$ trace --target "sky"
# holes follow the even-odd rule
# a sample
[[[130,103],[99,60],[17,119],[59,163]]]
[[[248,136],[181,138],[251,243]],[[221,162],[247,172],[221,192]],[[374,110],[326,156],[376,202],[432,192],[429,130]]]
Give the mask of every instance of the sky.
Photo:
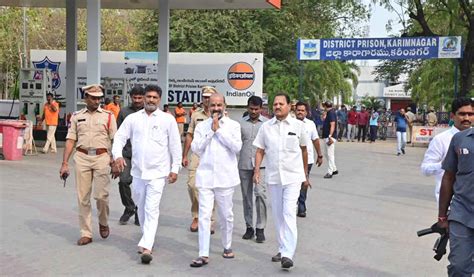
[[[390,35],[399,34],[402,28],[401,24],[397,23],[399,19],[395,12],[386,10],[385,8],[378,5],[372,5],[371,16],[370,21],[366,23],[369,27],[369,37],[374,38],[378,38],[387,37]],[[373,66],[377,65],[380,62],[377,60],[366,60],[364,61],[357,61],[356,63],[360,65],[365,64]],[[391,18],[392,22],[392,29],[389,34],[386,29],[386,25]],[[363,0],[364,4],[368,4],[372,2],[369,0]]]
[[[397,24],[398,20],[398,16],[395,12],[391,12],[382,7],[377,5],[372,7],[372,15],[369,24],[370,30],[369,37],[386,37],[389,35],[386,30],[386,25],[390,18],[393,20],[392,29],[391,34],[398,34],[402,27],[401,24]],[[364,0],[365,3],[371,2],[368,0]]]

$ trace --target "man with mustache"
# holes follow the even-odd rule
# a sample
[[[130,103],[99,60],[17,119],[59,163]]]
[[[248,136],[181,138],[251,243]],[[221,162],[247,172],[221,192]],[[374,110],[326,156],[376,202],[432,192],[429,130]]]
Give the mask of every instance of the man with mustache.
[[[234,254],[231,248],[232,241],[233,221],[233,203],[232,199],[235,187],[240,184],[237,156],[242,146],[241,133],[239,123],[225,116],[225,99],[223,95],[216,93],[210,96],[210,102],[209,106],[211,117],[198,125],[195,130],[193,140],[191,146],[193,153],[199,156],[200,160],[196,173],[196,185],[199,195],[199,257],[190,264],[191,267],[200,267],[209,263],[209,256],[211,218],[214,202],[217,204],[218,219],[220,227],[224,258],[234,258]]]
[[[290,269],[293,265],[293,257],[296,249],[297,239],[296,210],[301,184],[307,188],[309,184],[307,176],[308,158],[307,150],[308,140],[303,122],[290,116],[290,99],[288,95],[284,93],[277,93],[273,102],[273,111],[275,116],[270,120],[262,124],[253,143],[257,148],[254,173],[254,181],[257,186],[261,183],[260,172],[261,163],[266,154],[266,162],[265,181],[270,191],[272,198],[272,208],[273,214],[279,246],[279,250],[277,254],[271,258],[273,262],[281,262],[282,269]]]
[[[85,97],[86,108],[79,111],[75,112],[71,118],[71,125],[67,133],[62,165],[60,169],[60,176],[63,180],[69,176],[68,161],[75,147],[76,151],[74,156],[77,196],[79,208],[79,223],[81,231],[81,236],[77,243],[78,246],[86,245],[92,242],[91,211],[91,206],[90,199],[91,193],[96,202],[99,220],[99,232],[101,237],[105,239],[108,237],[110,232],[108,223],[109,209],[109,203],[108,199],[110,182],[110,166],[111,160],[110,153],[111,143],[117,129],[115,117],[111,112],[103,110],[100,106],[100,102],[103,95],[103,87],[98,84],[95,84],[82,87]]]
[[[450,263],[447,268],[448,276],[473,276],[474,272],[474,263],[473,258],[474,252],[474,128],[468,128],[455,134],[452,138],[445,158],[442,163],[442,169],[445,170],[441,183],[438,213],[438,227],[443,228],[449,233],[449,243],[450,249],[448,259]],[[468,108],[463,111],[457,111],[457,116],[462,117],[461,122],[468,126],[468,121],[472,124],[474,118],[474,114],[471,101],[471,109]]]
[[[296,107],[296,119],[303,121],[305,128],[305,132],[308,137],[308,141],[313,143],[307,147],[308,157],[308,165],[307,174],[309,175],[311,171],[313,165],[315,161],[314,156],[314,149],[316,149],[317,155],[316,163],[319,168],[322,164],[322,160],[323,158],[319,141],[319,136],[315,125],[313,121],[305,117],[308,115],[308,105],[303,102],[297,102]],[[306,217],[306,204],[308,187],[302,184],[298,200],[298,204],[297,217]]]
[[[195,182],[196,170],[199,164],[199,157],[194,153],[192,153],[190,158],[188,161],[188,155],[193,140],[194,132],[198,124],[203,122],[210,117],[209,104],[210,96],[217,92],[215,88],[210,86],[204,86],[201,91],[202,101],[202,107],[193,112],[186,135],[184,145],[182,161],[182,165],[188,169],[188,179],[187,183],[189,196],[191,201],[191,210],[193,219],[189,228],[191,232],[198,232],[198,211],[199,207],[198,192]],[[214,211],[211,220],[211,234],[214,234]]]
[[[131,167],[132,147],[129,139],[127,143],[123,149],[122,154],[125,160],[126,166],[119,176],[120,179],[118,184],[120,193],[121,201],[125,209],[122,215],[119,220],[119,224],[125,225],[129,221],[130,217],[134,215],[134,221],[135,225],[139,226],[139,221],[138,216],[136,210],[136,206],[133,200],[131,195],[131,191],[130,187],[132,182],[132,176],[130,175]],[[144,103],[144,90],[141,86],[137,86],[131,89],[130,94],[131,104],[127,107],[121,109],[118,116],[117,124],[119,128],[127,116],[140,110],[143,109]]]
[[[262,110],[263,100],[257,96],[251,96],[247,102],[247,114],[242,118],[240,122],[243,146],[240,152],[239,164],[239,173],[241,184],[242,195],[243,201],[244,217],[246,225],[246,231],[242,238],[248,240],[256,236],[256,242],[261,243],[265,241],[264,229],[266,225],[267,217],[267,203],[266,188],[264,184],[254,186],[253,177],[255,162],[256,147],[252,145],[258,131],[261,126],[267,119],[261,115]],[[253,205],[254,193],[255,195],[256,219],[255,230],[253,227]]]
[[[138,243],[142,263],[147,264],[153,259],[152,253],[159,216],[159,207],[165,184],[176,182],[181,163],[181,147],[178,126],[173,116],[158,109],[160,103],[162,91],[160,87],[153,85],[148,85],[145,89],[145,104],[143,109],[126,117],[115,136],[112,151],[115,162],[115,166],[113,172],[116,177],[127,165],[122,155],[122,150],[129,138],[132,145],[132,162],[131,174],[133,178],[132,188],[134,201],[137,205],[137,211],[143,236]]]
[[[441,182],[444,172],[442,168],[442,163],[445,158],[448,151],[449,145],[453,136],[460,131],[470,128],[474,120],[472,116],[469,116],[469,112],[472,115],[473,111],[473,102],[471,99],[463,97],[463,98],[454,99],[451,106],[451,118],[454,122],[454,125],[449,129],[437,135],[432,139],[426,152],[425,153],[421,168],[422,173],[426,176],[435,176],[436,183],[435,192],[436,201],[439,202],[439,197]]]

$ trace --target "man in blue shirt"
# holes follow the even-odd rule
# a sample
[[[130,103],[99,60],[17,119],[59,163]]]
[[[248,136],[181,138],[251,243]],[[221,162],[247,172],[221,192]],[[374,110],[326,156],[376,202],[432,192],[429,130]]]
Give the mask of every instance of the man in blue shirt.
[[[397,145],[397,156],[400,156],[401,153],[405,154],[406,138],[406,133],[407,123],[408,121],[405,114],[405,110],[404,109],[400,109],[399,113],[396,115],[395,120],[396,127]]]
[[[348,131],[347,130],[347,115],[348,117],[347,108],[344,106],[346,105],[341,105],[341,109],[338,110],[336,114],[337,114],[338,131],[338,141],[341,141],[343,136],[344,130]]]

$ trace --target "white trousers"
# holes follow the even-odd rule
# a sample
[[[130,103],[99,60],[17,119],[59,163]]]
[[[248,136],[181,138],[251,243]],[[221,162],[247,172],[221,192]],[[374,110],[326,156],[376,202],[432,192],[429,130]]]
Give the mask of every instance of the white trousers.
[[[336,140],[333,140],[333,142],[329,147],[324,141],[323,146],[324,152],[328,165],[327,173],[332,175],[333,172],[337,170],[337,168],[335,162],[335,148]]]
[[[347,140],[351,140],[352,141],[356,135],[356,125],[348,124],[347,135]]]
[[[398,131],[396,132],[397,140],[397,153],[401,153],[401,149],[405,149],[406,143],[406,132],[402,132]]]
[[[47,139],[43,149],[43,152],[48,152],[50,145],[51,147],[52,152],[56,152],[57,150],[56,145],[55,134],[57,127],[58,126],[48,125],[47,126]]]
[[[233,201],[234,187],[229,188],[198,188],[199,198],[199,206],[198,221],[199,226],[198,230],[199,234],[199,256],[209,257],[210,237],[211,218],[214,205],[214,200],[217,205],[217,218],[220,228],[222,245],[224,249],[231,249],[233,226]]]
[[[278,184],[276,185],[267,185],[271,194],[272,211],[276,230],[276,234],[279,245],[279,252],[282,257],[287,257],[292,259],[295,253],[297,242],[297,224],[296,219],[297,201],[300,193],[301,183],[292,184],[283,186]]]
[[[133,179],[132,186],[133,199],[138,209],[137,213],[138,213],[139,220],[142,233],[142,237],[137,246],[150,250],[152,250],[158,225],[159,213],[159,206],[163,192],[166,178],[161,178],[150,180],[145,180],[134,177]]]

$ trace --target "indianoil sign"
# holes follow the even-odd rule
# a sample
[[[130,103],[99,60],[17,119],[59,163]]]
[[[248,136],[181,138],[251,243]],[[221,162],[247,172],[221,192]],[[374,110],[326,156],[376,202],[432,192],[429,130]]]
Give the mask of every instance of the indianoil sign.
[[[167,96],[168,103],[173,104],[180,102],[186,105],[201,102],[201,87],[206,86],[212,86],[225,96],[228,105],[237,106],[246,106],[248,98],[253,95],[262,97],[263,77],[263,53],[170,53],[169,60],[169,86]],[[137,85],[144,86],[150,84],[157,84],[158,75],[158,54],[154,52],[125,52],[103,51],[101,55],[101,78],[125,78],[131,87]],[[65,82],[60,82],[67,77],[65,68],[66,52],[61,50],[31,50],[31,56],[32,66],[39,65],[48,68],[52,67],[57,86],[53,89],[57,98],[65,97]],[[77,79],[77,88],[86,85],[86,52],[78,50]],[[83,95],[78,91],[77,96],[79,100]]]

